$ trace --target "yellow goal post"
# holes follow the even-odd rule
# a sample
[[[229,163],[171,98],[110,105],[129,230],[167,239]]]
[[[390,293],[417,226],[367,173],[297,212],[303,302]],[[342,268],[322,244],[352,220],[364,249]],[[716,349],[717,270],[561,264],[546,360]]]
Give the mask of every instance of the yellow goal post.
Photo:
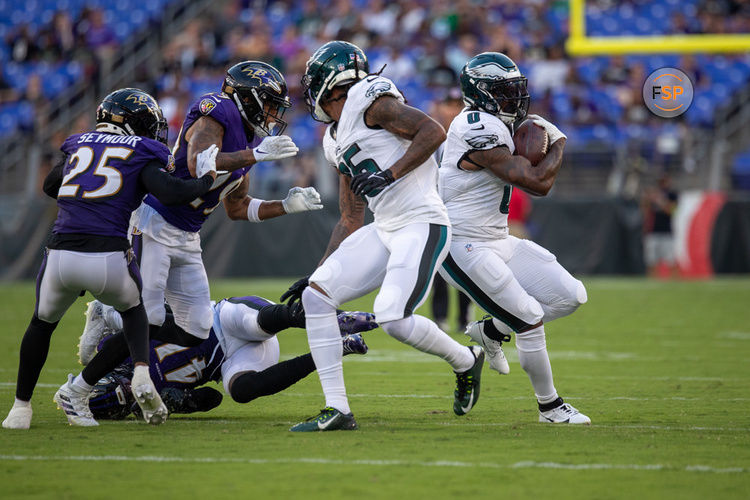
[[[586,36],[585,19],[585,0],[569,0],[570,12],[570,34],[566,42],[566,49],[569,54],[575,56],[590,56],[605,55],[662,53],[744,53],[750,52],[750,34],[725,34],[666,35],[644,36],[602,36],[590,37]]]

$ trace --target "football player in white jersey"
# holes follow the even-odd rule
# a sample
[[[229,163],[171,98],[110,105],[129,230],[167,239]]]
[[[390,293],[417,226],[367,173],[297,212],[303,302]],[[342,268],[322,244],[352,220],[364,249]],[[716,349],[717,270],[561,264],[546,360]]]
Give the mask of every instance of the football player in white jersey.
[[[479,395],[479,385],[484,355],[482,348],[461,346],[430,320],[413,313],[425,299],[437,268],[447,254],[450,228],[446,210],[437,192],[437,164],[432,155],[445,138],[444,129],[424,113],[404,104],[404,98],[391,80],[369,72],[366,56],[359,48],[348,42],[334,41],[321,46],[309,59],[303,81],[307,103],[315,120],[329,123],[323,142],[325,155],[330,164],[339,171],[341,218],[334,230],[322,263],[309,278],[309,286],[303,281],[291,290],[293,297],[300,296],[305,309],[308,340],[326,398],[326,407],[312,419],[292,427],[291,431],[349,430],[358,428],[347,401],[341,360],[342,350],[336,320],[336,306],[380,288],[373,310],[381,327],[391,336],[424,352],[439,356],[451,365],[457,376],[454,405],[455,413],[461,415],[471,410]],[[364,226],[365,204],[374,212],[374,222]]]
[[[485,348],[492,369],[506,375],[510,369],[501,347],[513,331],[516,335],[516,346],[521,367],[527,372],[538,401],[540,422],[590,424],[590,419],[562,400],[555,389],[545,338],[544,323],[571,313],[588,300],[584,285],[568,273],[550,252],[535,243],[509,235],[507,222],[508,204],[515,186],[535,195],[544,196],[549,192],[561,165],[566,138],[556,127],[539,116],[529,115],[531,119],[546,130],[550,146],[545,158],[535,167],[523,156],[514,155],[513,129],[526,117],[529,103],[526,80],[512,60],[502,53],[486,52],[478,55],[468,61],[461,73],[460,81],[466,108],[455,118],[450,126],[440,170],[440,192],[447,209],[453,230],[450,252],[439,272],[446,280],[467,294],[490,315],[467,326],[466,334]]]

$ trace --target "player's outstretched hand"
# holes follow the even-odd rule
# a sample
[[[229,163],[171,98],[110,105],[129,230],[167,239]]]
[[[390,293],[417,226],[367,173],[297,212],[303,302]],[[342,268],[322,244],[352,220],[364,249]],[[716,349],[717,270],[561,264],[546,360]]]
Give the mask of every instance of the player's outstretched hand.
[[[214,179],[216,176],[216,159],[219,149],[215,144],[213,144],[197,155],[196,176],[198,178],[202,177],[207,174],[211,174]]]
[[[289,299],[287,303],[290,306],[296,302],[301,300],[301,296],[303,291],[309,284],[309,275],[300,279],[290,286],[288,290],[280,297],[280,302],[283,302]]]
[[[355,195],[362,196],[370,195],[374,191],[383,188],[395,182],[392,172],[388,169],[375,173],[364,170],[359,174],[353,177],[350,186]]]
[[[302,187],[294,187],[289,190],[287,197],[281,202],[286,213],[288,214],[322,209],[323,207],[319,193],[312,187],[300,188]]]
[[[558,140],[562,138],[567,138],[567,136],[558,129],[555,125],[538,115],[530,114],[527,119],[531,119],[533,123],[542,127],[546,131],[550,141],[550,145],[555,143]]]
[[[254,156],[257,162],[275,160],[291,157],[296,155],[299,150],[298,148],[289,136],[282,135],[280,136],[271,136],[265,137],[262,141],[253,151]]]

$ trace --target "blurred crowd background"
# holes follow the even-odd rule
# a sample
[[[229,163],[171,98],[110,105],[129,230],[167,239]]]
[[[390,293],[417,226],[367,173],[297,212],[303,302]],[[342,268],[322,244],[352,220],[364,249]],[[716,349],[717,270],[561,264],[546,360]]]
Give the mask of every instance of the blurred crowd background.
[[[671,275],[678,260],[683,275],[706,276],[714,272],[750,272],[750,59],[750,52],[742,52],[571,57],[564,47],[569,34],[570,6],[567,0],[142,0],[0,0],[0,148],[4,160],[0,165],[0,279],[31,275],[54,213],[39,189],[43,178],[59,155],[58,148],[67,135],[93,129],[96,104],[115,87],[136,86],[156,95],[170,124],[170,143],[174,143],[189,104],[205,92],[219,91],[227,68],[244,59],[262,60],[278,67],[286,77],[293,107],[284,117],[290,124],[287,132],[302,149],[297,157],[277,163],[262,163],[252,168],[250,195],[267,199],[282,198],[292,185],[315,186],[327,200],[325,214],[313,219],[293,218],[280,224],[230,226],[222,216],[214,216],[202,233],[211,276],[302,274],[318,255],[306,245],[323,246],[336,217],[337,173],[325,163],[319,143],[324,127],[309,116],[299,84],[312,51],[329,40],[342,39],[356,43],[367,52],[371,70],[393,79],[408,101],[448,126],[461,107],[457,78],[466,60],[483,51],[502,51],[514,59],[529,80],[532,111],[556,123],[569,137],[563,164],[551,194],[544,199],[513,197],[520,204],[512,226],[553,251],[572,272]],[[717,34],[750,34],[750,0],[587,0],[584,7],[587,37]],[[687,112],[674,120],[652,116],[643,104],[642,84],[653,69],[677,66],[692,78],[695,99]],[[276,260],[264,253],[254,268],[246,249],[274,247],[292,233],[303,242],[293,260],[282,252]],[[675,232],[676,249],[667,245]],[[227,258],[227,246],[239,249]]]
[[[671,55],[568,58],[563,47],[568,29],[568,6],[566,1],[546,0],[473,1],[469,0],[409,0],[398,2],[379,0],[286,0],[268,1],[233,0],[213,3],[207,12],[187,23],[176,36],[161,43],[161,55],[138,67],[129,85],[141,87],[156,95],[170,123],[170,140],[174,141],[187,107],[199,94],[219,90],[226,68],[239,60],[256,59],[273,64],[285,74],[294,106],[288,115],[289,133],[304,152],[295,160],[279,165],[259,165],[254,172],[254,192],[261,196],[275,196],[294,184],[319,185],[326,194],[332,193],[332,182],[317,164],[320,128],[309,116],[302,100],[299,82],[311,51],[327,41],[338,38],[355,42],[367,52],[373,72],[386,65],[384,75],[394,80],[411,104],[428,112],[457,86],[457,75],[469,57],[486,50],[505,52],[517,62],[528,77],[532,98],[531,111],[550,119],[569,135],[569,151],[584,153],[575,157],[578,164],[600,164],[603,156],[625,146],[645,162],[654,179],[669,170],[692,167],[681,159],[681,147],[690,135],[714,127],[714,113],[750,80],[750,55]],[[67,86],[82,79],[96,87],[102,73],[109,70],[120,46],[135,32],[160,24],[160,13],[171,1],[29,0],[24,3],[0,0],[0,57],[3,69],[0,80],[0,136],[42,128],[49,101],[62,97]],[[739,0],[587,1],[587,33],[594,36],[750,32],[750,2]],[[693,78],[696,99],[683,120],[665,120],[655,117],[642,105],[642,82],[652,70],[665,66],[679,67]],[[56,138],[91,126],[92,111]],[[112,89],[97,88],[101,97]]]

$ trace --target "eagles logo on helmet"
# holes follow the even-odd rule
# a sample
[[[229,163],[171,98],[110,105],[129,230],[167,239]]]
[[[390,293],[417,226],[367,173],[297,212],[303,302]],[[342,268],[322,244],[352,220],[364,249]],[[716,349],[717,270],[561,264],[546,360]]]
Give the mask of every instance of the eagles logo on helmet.
[[[464,101],[471,109],[479,109],[496,116],[513,130],[513,126],[523,120],[527,116],[530,98],[527,89],[527,80],[522,74],[515,63],[504,54],[495,52],[486,52],[478,55],[469,60],[462,70],[460,77],[460,83]]]
[[[277,69],[266,63],[258,61],[244,61],[229,68],[222,89],[235,103],[242,117],[248,131],[248,138],[252,135],[263,137],[282,134],[287,125],[282,119],[285,110],[291,106],[284,77]]]
[[[331,118],[324,112],[320,106],[321,101],[334,87],[358,81],[366,77],[369,72],[369,64],[363,51],[355,45],[344,41],[331,41],[318,48],[307,62],[305,74],[302,79],[302,85],[306,103],[313,118],[317,121],[328,123],[332,122]]]

